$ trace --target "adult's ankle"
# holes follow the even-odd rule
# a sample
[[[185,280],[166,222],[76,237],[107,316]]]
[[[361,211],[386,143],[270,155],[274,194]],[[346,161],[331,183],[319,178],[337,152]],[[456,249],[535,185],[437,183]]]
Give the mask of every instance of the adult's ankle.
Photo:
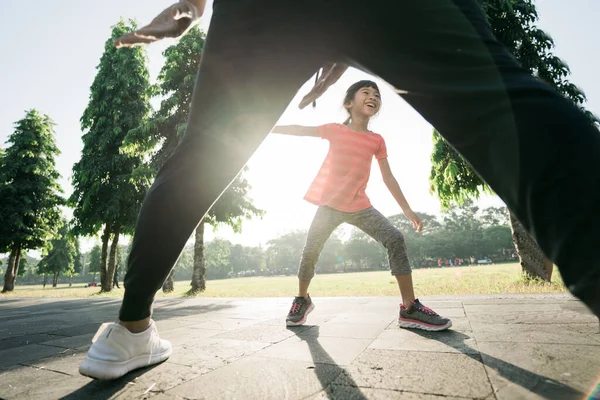
[[[149,317],[147,318],[142,320],[136,321],[124,321],[118,320],[117,323],[122,326],[124,327],[132,333],[138,333],[142,332],[146,330],[150,327],[151,323],[151,318]]]

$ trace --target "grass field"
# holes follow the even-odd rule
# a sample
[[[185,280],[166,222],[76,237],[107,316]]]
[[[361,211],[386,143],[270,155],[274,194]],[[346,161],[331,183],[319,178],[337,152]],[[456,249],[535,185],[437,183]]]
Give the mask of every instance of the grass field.
[[[420,269],[413,272],[416,296],[435,295],[489,294],[510,293],[549,293],[566,291],[557,270],[551,284],[529,283],[522,279],[519,264],[504,264],[488,266],[444,268],[440,269]],[[398,292],[395,278],[385,271],[372,272],[316,275],[309,291],[315,296],[325,297],[332,296],[397,296]],[[294,275],[286,277],[255,277],[208,281],[206,291],[199,295],[203,297],[290,297],[297,293],[297,279]],[[124,289],[115,289],[112,293],[99,294],[99,288],[85,288],[83,284],[75,284],[71,287],[65,284],[54,288],[47,286],[43,289],[41,285],[16,286],[14,293],[0,295],[0,299],[11,297],[83,298],[88,297],[121,297]],[[175,291],[167,296],[160,292],[157,297],[184,297],[189,289],[189,281],[175,282]]]

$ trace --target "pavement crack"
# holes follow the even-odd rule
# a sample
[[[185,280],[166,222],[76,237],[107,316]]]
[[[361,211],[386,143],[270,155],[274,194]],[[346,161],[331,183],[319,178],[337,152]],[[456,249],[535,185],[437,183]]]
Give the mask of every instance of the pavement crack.
[[[36,370],[43,370],[60,374],[68,376],[73,376],[73,375],[60,371],[51,369],[49,368],[31,365],[21,363],[17,365],[20,365],[26,367],[32,368]]]

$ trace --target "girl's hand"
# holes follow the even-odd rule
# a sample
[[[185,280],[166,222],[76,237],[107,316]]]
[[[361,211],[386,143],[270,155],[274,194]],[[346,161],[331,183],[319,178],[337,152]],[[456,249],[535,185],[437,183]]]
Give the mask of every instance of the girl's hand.
[[[192,3],[186,0],[182,0],[177,3],[172,5],[164,10],[147,25],[133,32],[118,38],[115,42],[116,47],[128,47],[151,43],[166,38],[176,38],[184,34],[200,16],[202,11],[198,10]]]
[[[419,233],[421,232],[423,228],[423,224],[419,217],[411,210],[408,211],[404,213],[407,218],[411,221],[413,222],[413,226]]]

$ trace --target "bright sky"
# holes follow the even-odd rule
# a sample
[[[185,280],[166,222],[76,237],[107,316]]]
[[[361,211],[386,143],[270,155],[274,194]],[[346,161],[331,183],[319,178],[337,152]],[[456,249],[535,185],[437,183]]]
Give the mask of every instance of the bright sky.
[[[135,19],[141,24],[146,23],[171,2],[163,0],[107,0],[92,2],[73,0],[35,1],[0,1],[0,29],[2,61],[0,65],[0,145],[4,147],[4,142],[13,129],[13,123],[23,117],[26,109],[35,108],[49,114],[56,123],[57,143],[62,153],[56,164],[62,176],[61,183],[67,196],[71,191],[70,180],[72,166],[79,158],[82,145],[79,120],[87,104],[90,88],[111,27],[121,16]],[[237,235],[227,228],[206,232],[209,240],[216,235],[244,245],[264,244],[277,235],[299,229],[308,229],[316,208],[304,201],[303,196],[317,171],[327,151],[327,142],[312,138],[299,138],[270,135],[249,163],[250,172],[247,176],[253,187],[251,194],[257,205],[267,211],[264,219],[245,222],[243,234]],[[371,129],[383,135],[387,143],[390,165],[414,211],[439,213],[439,201],[429,193],[430,154],[432,146],[431,127],[384,83],[377,79],[382,89],[383,109],[372,122]],[[572,81],[583,89],[588,97],[588,108],[600,116],[600,82],[596,76],[600,66],[600,43],[594,39],[600,36],[596,19],[600,12],[600,0],[536,0],[541,20],[539,25],[553,37],[557,45],[556,54],[567,61],[572,71]],[[305,85],[283,115],[280,123],[314,125],[332,122],[342,122],[345,118],[341,104],[346,88],[357,80],[366,78],[366,74],[352,69],[319,100],[317,109],[297,110],[298,99],[310,88],[310,82]],[[388,216],[401,211],[383,184],[378,169],[374,164],[368,192],[374,206]],[[150,76],[155,79],[163,63],[161,52],[174,41],[166,41],[148,47]],[[502,204],[496,197],[486,197],[479,202],[482,207]],[[207,30],[212,5],[210,0],[200,28]],[[84,241],[84,248],[89,248],[91,241]]]

